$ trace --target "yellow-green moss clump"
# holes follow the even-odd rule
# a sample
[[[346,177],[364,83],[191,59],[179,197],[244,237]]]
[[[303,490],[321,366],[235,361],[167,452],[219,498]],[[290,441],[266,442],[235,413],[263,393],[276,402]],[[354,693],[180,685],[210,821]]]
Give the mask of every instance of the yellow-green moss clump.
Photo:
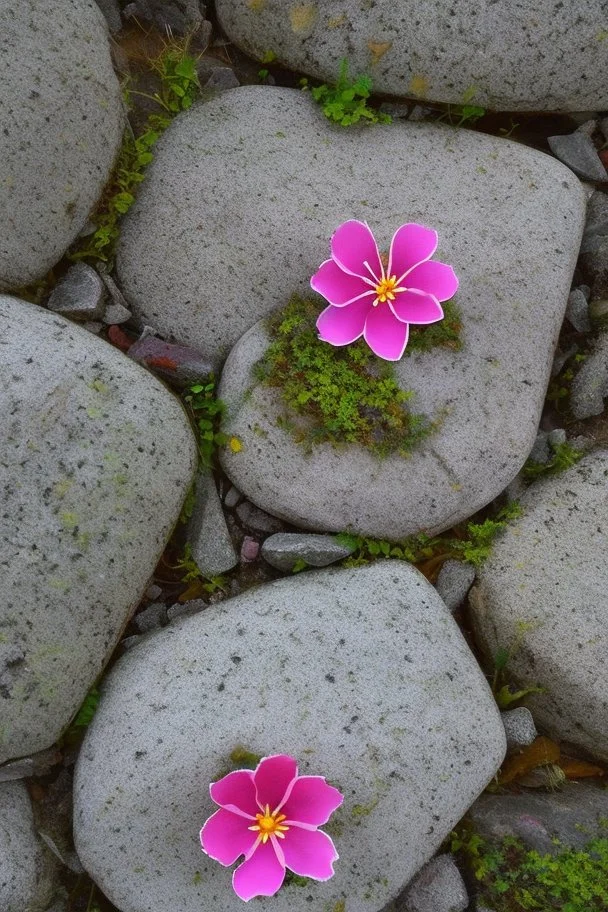
[[[270,316],[267,323],[271,344],[255,369],[256,378],[267,385],[280,389],[286,413],[281,423],[290,430],[297,441],[309,448],[318,443],[330,443],[335,446],[357,443],[381,457],[393,453],[407,455],[437,428],[439,421],[411,411],[409,406],[414,394],[399,387],[395,379],[393,364],[376,357],[362,340],[344,347],[334,347],[319,340],[315,326],[320,308],[315,301],[293,296],[286,308]],[[410,327],[410,340],[405,353],[439,346],[460,349],[460,317],[454,305],[446,304],[444,321],[428,327]]]

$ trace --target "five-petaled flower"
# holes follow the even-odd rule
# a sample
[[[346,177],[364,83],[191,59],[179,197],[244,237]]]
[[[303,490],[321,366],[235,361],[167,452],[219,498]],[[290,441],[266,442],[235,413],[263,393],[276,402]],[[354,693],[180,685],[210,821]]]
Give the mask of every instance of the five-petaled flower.
[[[380,256],[374,236],[366,223],[350,219],[338,227],[331,239],[331,258],[323,262],[311,280],[312,288],[326,298],[330,305],[320,315],[317,321],[320,339],[338,347],[349,344],[362,336],[375,354],[384,359],[395,361],[401,359],[407,344],[410,324],[429,324],[441,320],[444,315],[441,303],[454,295],[458,287],[458,280],[451,266],[431,259],[438,245],[438,232],[415,223],[407,223],[398,228],[392,239],[386,268]]]
[[[271,896],[278,891],[284,880],[286,867],[298,875],[323,881],[333,876],[333,863],[339,857],[329,835],[318,829],[343,802],[343,795],[319,776],[299,776],[296,761],[287,755],[275,755],[261,760],[255,771],[241,770],[230,773],[210,786],[211,799],[221,807],[205,823],[200,834],[203,852],[227,867],[244,854],[245,860],[233,873],[233,889],[245,902],[258,895]]]

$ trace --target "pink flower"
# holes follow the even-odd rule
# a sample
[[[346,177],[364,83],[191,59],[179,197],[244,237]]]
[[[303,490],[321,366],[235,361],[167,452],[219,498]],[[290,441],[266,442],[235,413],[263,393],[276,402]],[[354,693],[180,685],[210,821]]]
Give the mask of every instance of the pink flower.
[[[320,339],[336,346],[348,345],[362,336],[375,354],[384,359],[395,361],[401,359],[407,344],[410,324],[429,324],[442,320],[444,313],[440,303],[452,297],[458,288],[458,280],[451,266],[431,260],[438,243],[437,232],[414,222],[400,226],[392,238],[387,268],[381,259],[374,236],[366,223],[350,219],[338,227],[331,239],[331,259],[324,261],[310,281],[312,288],[326,298],[330,305],[320,315],[316,323]]]
[[[246,860],[233,872],[233,887],[238,896],[246,902],[257,895],[272,896],[278,891],[284,880],[286,868],[301,876],[323,881],[328,880],[334,874],[333,863],[338,857],[332,839],[319,829],[342,802],[344,796],[319,776],[298,776],[296,761],[287,755],[275,755],[261,760],[255,771],[238,769],[210,785],[211,799],[221,807],[205,823],[200,834],[203,851],[223,865],[230,866],[243,854]]]

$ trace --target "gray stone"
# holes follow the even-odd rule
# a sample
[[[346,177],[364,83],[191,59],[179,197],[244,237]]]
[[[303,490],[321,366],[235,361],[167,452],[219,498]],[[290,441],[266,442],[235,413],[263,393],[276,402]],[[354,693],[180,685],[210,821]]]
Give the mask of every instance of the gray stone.
[[[572,325],[578,332],[587,333],[591,331],[591,325],[589,315],[589,308],[587,300],[583,292],[577,288],[572,291],[569,296],[566,312],[566,317]]]
[[[132,314],[127,308],[120,304],[112,303],[107,307],[102,321],[107,325],[115,325],[124,323],[128,321],[132,318]]]
[[[573,743],[599,759],[608,760],[608,729],[606,725],[608,698],[608,680],[602,671],[608,649],[608,586],[606,558],[608,518],[608,451],[600,451],[589,455],[563,474],[534,484],[520,500],[524,516],[513,522],[495,543],[491,556],[478,574],[478,582],[468,597],[478,643],[489,664],[499,648],[510,650],[509,675],[515,685],[543,687],[543,692],[529,696],[527,702],[539,727],[555,739]]]
[[[507,748],[511,750],[524,747],[533,743],[537,736],[537,733],[533,717],[529,709],[524,706],[500,713],[504,725],[507,739]]]
[[[224,498],[224,504],[227,509],[234,509],[240,502],[244,498],[240,491],[234,486],[231,486],[227,492]]]
[[[57,764],[61,762],[61,755],[56,748],[49,748],[49,749],[39,752],[29,757],[24,757],[10,762],[0,766],[0,782],[45,775],[51,771]]]
[[[393,119],[406,119],[411,108],[407,104],[399,102],[384,102],[379,106],[379,110]]]
[[[242,501],[236,508],[236,512],[239,520],[253,532],[263,534],[271,534],[279,532],[283,530],[284,526],[282,522],[264,511],[259,509],[253,504],[247,501]]]
[[[606,837],[605,821],[608,817],[608,791],[595,784],[580,782],[568,782],[558,791],[551,794],[525,791],[520,794],[484,794],[474,803],[468,814],[476,830],[486,838],[498,840],[506,836],[516,837],[522,840],[526,845],[542,854],[555,854],[559,849],[553,839],[558,840],[561,845],[580,850],[594,837]]]
[[[54,890],[54,875],[55,865],[37,837],[31,804],[25,784],[18,782],[0,783],[0,909],[4,912],[41,912],[51,900]]]
[[[267,538],[262,545],[261,553],[263,558],[272,566],[285,572],[290,572],[298,561],[304,561],[309,567],[324,567],[349,556],[353,551],[355,547],[342,545],[333,536],[295,533],[277,533]]]
[[[195,489],[195,500],[188,530],[188,540],[191,546],[192,556],[201,572],[206,576],[217,576],[233,568],[239,561],[234,548],[212,474],[208,471],[202,471],[197,474]]]
[[[362,568],[313,571],[253,589],[151,635],[134,650],[120,659],[104,681],[104,693],[80,753],[75,780],[75,842],[81,860],[104,894],[124,912],[218,912],[240,912],[243,903],[231,892],[230,872],[201,853],[196,833],[213,809],[207,790],[238,743],[260,756],[283,751],[297,758],[302,772],[323,775],[345,793],[345,803],[333,817],[339,861],[331,881],[283,888],[271,902],[276,912],[306,912],[344,905],[357,912],[377,912],[393,899],[429,859],[496,770],[504,753],[504,728],[485,679],[458,628],[432,587],[409,563],[386,560]]]
[[[145,597],[153,601],[157,600],[161,596],[163,591],[161,587],[153,583],[146,588]]]
[[[584,234],[586,238],[596,236],[603,236],[608,235],[608,195],[601,191],[595,191],[588,202],[586,220]]]
[[[239,87],[240,83],[232,68],[225,66],[213,68],[210,75],[203,88],[205,90],[224,91]]]
[[[348,58],[351,75],[368,72],[378,93],[456,104],[471,103],[495,110],[601,111],[608,109],[608,91],[604,77],[607,55],[604,33],[606,18],[602,0],[574,0],[557,9],[554,0],[530,0],[524,4],[511,0],[495,3],[472,4],[466,0],[452,0],[448,8],[439,0],[427,4],[418,0],[329,0],[286,4],[284,0],[217,0],[215,7],[220,24],[228,36],[246,52],[260,60],[270,47],[284,65],[330,83],[336,83],[341,59]]]
[[[95,321],[104,315],[106,294],[104,284],[95,270],[86,263],[80,262],[70,267],[65,275],[57,284],[51,294],[47,305],[50,310],[70,318]]]
[[[436,588],[438,593],[450,611],[456,610],[464,601],[475,579],[475,568],[470,564],[455,560],[447,560],[442,566],[437,579]]]
[[[139,18],[153,23],[161,30],[169,29],[174,33],[184,34],[201,26],[205,15],[205,5],[199,0],[136,0],[125,7],[125,15],[131,18]]]
[[[23,658],[9,656],[2,674],[2,717],[0,727],[0,762],[37,751],[54,744],[103,668],[146,587],[179,512],[194,471],[196,452],[190,426],[180,405],[162,385],[123,354],[58,315],[15,298],[0,296],[3,351],[0,367],[0,501],[0,563],[3,569],[0,596],[0,648],[21,651]]]
[[[128,356],[145,365],[176,387],[183,388],[207,377],[213,370],[212,364],[198,350],[186,345],[179,345],[156,338],[152,333],[143,333],[138,340],[128,349]]]
[[[443,854],[433,859],[426,865],[409,886],[401,900],[397,905],[397,912],[463,912],[469,906],[469,899],[465,884],[458,868],[452,856],[448,854]]]
[[[598,336],[592,347],[590,352],[574,377],[571,385],[570,406],[573,416],[579,420],[604,413],[604,400],[608,393],[608,333],[604,332]]]
[[[167,614],[169,621],[172,621],[195,614],[207,608],[207,604],[202,598],[181,603],[177,603],[167,609]]]
[[[82,324],[84,329],[88,332],[94,335],[99,335],[104,328],[104,324],[100,322],[96,321],[87,321]]]
[[[167,611],[166,606],[162,603],[154,603],[135,615],[133,622],[139,633],[148,633],[164,625],[167,621]]]
[[[589,136],[585,133],[577,131],[571,134],[551,136],[547,139],[549,146],[554,154],[576,174],[584,180],[601,181],[608,180],[608,175],[599,157],[597,150]]]
[[[567,442],[567,435],[565,429],[561,428],[556,428],[548,433],[547,438],[548,443],[553,450],[558,446],[563,444]]]
[[[143,639],[143,635],[132,635],[127,637],[120,641],[120,646],[125,650],[130,650],[138,643]]]
[[[109,28],[111,32],[116,32],[120,30],[122,26],[120,11],[117,0],[96,0],[98,6],[99,6],[105,17]]]
[[[418,105],[414,105],[411,111],[409,118],[410,122],[422,122],[428,120],[433,113],[432,109],[424,106]]]
[[[120,144],[124,122],[120,88],[112,67],[106,22],[94,0],[6,0],[0,6],[0,106],[3,129],[0,133],[0,160],[3,164],[0,185],[0,290],[18,288],[42,278],[60,258],[82,229],[108,178]]]
[[[547,463],[551,456],[551,452],[548,439],[548,433],[540,429],[529,455],[529,460],[539,463]]]
[[[113,303],[121,306],[129,311],[128,302],[112,277],[106,264],[99,263],[97,267],[98,272]]]
[[[593,236],[584,242],[581,251],[581,264],[586,276],[592,287],[592,299],[603,299],[608,298],[608,236]]]
[[[598,129],[598,124],[596,119],[592,117],[584,120],[578,127],[577,125],[576,131],[584,134],[591,138]]]

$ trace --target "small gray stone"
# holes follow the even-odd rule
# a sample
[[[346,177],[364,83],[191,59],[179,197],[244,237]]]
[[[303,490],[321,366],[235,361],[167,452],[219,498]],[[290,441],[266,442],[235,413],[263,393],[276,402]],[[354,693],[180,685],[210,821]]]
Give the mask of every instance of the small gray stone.
[[[156,584],[152,583],[146,590],[145,596],[152,601],[156,601],[162,594],[162,588]]]
[[[241,546],[240,558],[242,562],[247,563],[257,560],[260,549],[260,544],[256,540],[249,536],[245,536]]]
[[[47,907],[54,893],[54,873],[56,866],[48,852],[41,844],[36,834],[31,803],[25,784],[19,782],[0,783],[0,909],[4,912],[36,912]]]
[[[591,331],[591,325],[589,315],[589,306],[586,298],[583,292],[577,288],[572,291],[569,296],[566,312],[566,317],[572,325],[578,332],[587,333]]]
[[[71,266],[65,275],[57,284],[52,292],[47,305],[49,309],[72,319],[95,320],[102,317],[104,313],[106,294],[104,284],[95,270],[86,263],[80,262]]]
[[[448,560],[443,563],[437,579],[436,588],[438,593],[450,611],[455,611],[464,601],[475,579],[475,568],[470,564],[455,560]]]
[[[591,138],[597,130],[598,126],[597,120],[594,118],[587,119],[577,127],[575,132],[579,132]]]
[[[143,635],[132,635],[127,637],[120,641],[120,646],[125,650],[130,650],[136,645],[143,639]]]
[[[208,607],[207,603],[201,599],[196,599],[181,603],[177,603],[171,606],[167,610],[167,615],[170,622],[174,621],[181,618],[187,617],[200,612]]]
[[[270,536],[264,541],[261,551],[262,557],[272,566],[285,572],[290,572],[298,561],[304,561],[306,565],[319,568],[327,566],[350,555],[355,548],[339,544],[334,536],[298,533],[277,533]]]
[[[111,275],[106,264],[100,263],[97,267],[100,276],[113,303],[121,306],[125,309],[130,311],[127,300],[126,299]]]
[[[604,332],[597,338],[590,352],[572,381],[570,400],[570,407],[574,417],[580,420],[596,415],[602,414],[604,410],[604,400],[608,393],[608,333]]]
[[[592,195],[588,203],[584,233],[585,238],[608,235],[608,195],[602,191],[596,190]]]
[[[224,504],[227,509],[233,509],[243,500],[243,496],[241,492],[233,485],[232,485],[227,492],[224,498]]]
[[[567,435],[565,429],[561,428],[556,428],[549,432],[547,436],[547,440],[551,448],[556,449],[554,448],[567,442]]]
[[[570,358],[578,352],[578,347],[576,344],[572,344],[567,350],[563,351],[559,348],[555,351],[551,371],[551,377],[556,377],[561,371],[567,361]]]
[[[452,856],[448,854],[443,854],[431,860],[413,880],[397,904],[397,912],[463,912],[469,906],[469,899],[465,884],[458,868]]]
[[[167,610],[165,605],[161,603],[154,603],[135,615],[133,619],[134,625],[141,634],[157,629],[165,624],[167,620]]]
[[[243,501],[237,506],[236,511],[239,520],[253,532],[264,534],[271,534],[279,532],[284,529],[284,525],[282,521],[270,515],[253,504],[248,501]]]
[[[88,321],[82,324],[84,329],[94,335],[99,335],[104,327],[103,323],[96,321]]]
[[[28,757],[21,758],[10,762],[0,766],[0,782],[45,775],[59,763],[61,762],[61,755],[56,748],[53,747]]]
[[[410,122],[423,122],[428,120],[434,112],[431,108],[419,105],[414,105],[408,118]]]
[[[227,572],[238,563],[238,557],[233,546],[213,476],[210,471],[202,471],[197,474],[195,486],[195,498],[187,536],[191,549],[192,557],[203,575],[211,577]]]
[[[232,68],[224,66],[212,68],[210,76],[204,85],[202,90],[211,90],[218,92],[229,90],[239,87],[240,83]]]
[[[120,30],[122,26],[120,11],[117,0],[96,0],[98,6],[99,6],[105,17],[111,32],[116,32]]]
[[[533,461],[539,463],[546,463],[549,461],[551,454],[548,439],[548,433],[540,429],[528,458]]]
[[[525,707],[519,707],[514,709],[502,712],[501,716],[505,729],[507,740],[507,748],[511,750],[527,746],[533,743],[537,736],[537,732],[531,712]]]
[[[576,174],[584,180],[601,181],[608,181],[608,174],[599,157],[593,142],[587,134],[576,131],[566,135],[559,135],[548,137],[548,143],[553,153]]]
[[[124,323],[128,321],[132,318],[131,312],[121,304],[111,303],[106,309],[103,320],[106,325],[115,325]]]

